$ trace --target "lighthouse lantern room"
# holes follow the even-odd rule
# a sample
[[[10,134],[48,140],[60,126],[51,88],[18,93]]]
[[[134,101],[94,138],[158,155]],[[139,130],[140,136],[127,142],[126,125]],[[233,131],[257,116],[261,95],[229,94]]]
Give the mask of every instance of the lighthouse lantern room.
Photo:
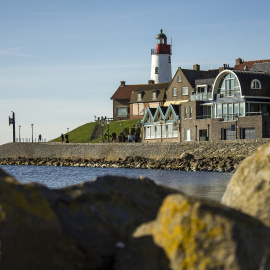
[[[171,45],[167,44],[167,38],[162,29],[161,29],[159,34],[156,37],[156,48],[151,50],[152,59],[151,64],[151,80],[154,80],[155,83],[159,83],[168,82],[172,80],[171,63]]]

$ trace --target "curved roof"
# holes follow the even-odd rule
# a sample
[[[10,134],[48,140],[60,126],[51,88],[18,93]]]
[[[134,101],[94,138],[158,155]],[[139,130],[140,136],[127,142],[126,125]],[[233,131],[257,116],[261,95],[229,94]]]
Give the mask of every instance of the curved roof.
[[[214,83],[213,92],[216,93],[218,89],[218,86],[221,80],[226,74],[231,73],[235,75],[239,82],[241,94],[241,96],[263,97],[270,97],[270,74],[266,72],[249,71],[235,70],[224,70],[217,76],[215,81]],[[251,89],[251,82],[255,79],[256,79],[260,81],[261,85],[261,89]]]
[[[237,70],[232,71],[236,74],[240,83],[242,92],[242,96],[259,96],[270,97],[270,74],[265,72],[242,71],[238,70]],[[260,81],[261,85],[261,89],[251,89],[251,82],[255,79],[256,79]]]

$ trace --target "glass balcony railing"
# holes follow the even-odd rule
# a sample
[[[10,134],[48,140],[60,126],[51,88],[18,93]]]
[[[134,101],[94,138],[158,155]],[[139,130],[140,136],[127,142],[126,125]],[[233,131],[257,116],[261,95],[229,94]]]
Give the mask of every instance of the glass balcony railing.
[[[197,93],[191,94],[190,99],[192,101],[206,101],[212,98],[212,92],[208,92],[204,93]]]
[[[203,119],[207,119],[212,118],[211,115],[203,115],[199,116],[196,116],[197,121],[198,120]]]
[[[240,115],[237,114],[221,114],[221,116],[220,120],[226,122],[234,121],[238,120],[238,116]]]

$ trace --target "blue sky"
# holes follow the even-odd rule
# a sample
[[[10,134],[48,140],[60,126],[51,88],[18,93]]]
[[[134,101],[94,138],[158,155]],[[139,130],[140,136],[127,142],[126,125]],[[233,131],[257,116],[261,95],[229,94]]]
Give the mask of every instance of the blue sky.
[[[240,57],[246,60],[269,59],[270,37],[270,1],[262,0],[253,1],[247,0],[214,1],[210,0],[202,1],[195,0],[191,1],[174,0],[170,1],[138,1],[62,0],[49,0],[45,1],[29,0],[0,1],[0,91],[1,95],[0,118],[0,144],[12,141],[12,127],[8,125],[8,118],[13,110],[16,115],[16,137],[18,137],[18,126],[21,125],[21,138],[31,138],[31,124],[34,124],[34,138],[40,134],[48,140],[52,139],[67,131],[94,120],[94,115],[112,117],[112,102],[110,98],[119,85],[121,80],[125,80],[127,84],[147,83],[150,78],[151,55],[150,50],[155,47],[155,37],[162,28],[173,46],[172,63],[172,74],[176,72],[177,67],[190,68],[196,63],[201,65],[201,69],[217,68],[225,64],[234,65],[236,58]]]

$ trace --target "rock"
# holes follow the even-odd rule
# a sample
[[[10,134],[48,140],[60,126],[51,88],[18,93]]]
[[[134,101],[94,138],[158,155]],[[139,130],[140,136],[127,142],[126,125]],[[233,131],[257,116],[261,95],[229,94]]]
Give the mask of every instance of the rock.
[[[33,185],[21,185],[13,178],[0,170],[0,243],[0,270],[19,269],[38,269],[42,270],[51,269],[65,269],[62,264],[66,255],[67,259],[65,263],[69,264],[69,258],[74,258],[73,254],[65,251],[61,246],[67,244],[63,237],[61,225],[56,215],[51,208],[48,201],[41,192],[39,186]]]
[[[30,184],[24,185],[20,184],[13,178],[1,171],[0,176],[0,231],[1,251],[0,270],[33,269],[45,270],[50,269],[79,269],[111,269],[115,261],[115,256],[119,249],[119,241],[125,245],[132,233],[140,224],[154,219],[163,200],[167,195],[177,191],[159,186],[152,181],[144,178],[138,179],[131,179],[123,177],[111,176],[101,177],[92,182],[84,183],[58,190],[51,190],[39,184]]]
[[[270,229],[259,221],[249,216],[235,210],[226,207],[216,202],[200,199],[193,198],[179,194],[174,194],[168,196],[164,201],[155,220],[139,226],[128,243],[126,248],[120,251],[118,255],[115,269],[121,270],[128,269],[142,269],[141,266],[151,266],[143,269],[222,269],[226,270],[243,269],[247,270],[260,269],[269,269],[270,263],[265,261],[270,245]],[[162,264],[162,267],[155,267]]]
[[[183,152],[180,156],[180,159],[184,159],[189,160],[194,159],[194,155],[187,152]]]
[[[266,144],[266,145],[259,148],[257,152],[250,157],[246,158],[238,168],[228,185],[222,199],[222,203],[226,205],[234,208],[259,219],[263,222],[268,226],[270,226],[270,144]]]

